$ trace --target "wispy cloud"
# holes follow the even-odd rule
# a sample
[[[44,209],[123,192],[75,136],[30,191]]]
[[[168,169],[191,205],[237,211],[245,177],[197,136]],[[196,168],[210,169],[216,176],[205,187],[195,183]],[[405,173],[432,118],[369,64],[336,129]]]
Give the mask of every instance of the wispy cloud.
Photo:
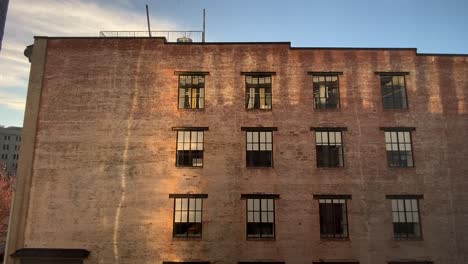
[[[33,36],[37,35],[48,36],[98,36],[100,30],[146,30],[146,19],[143,8],[138,12],[131,7],[133,3],[126,0],[104,1],[69,0],[16,0],[10,2],[7,17],[6,27],[2,50],[0,52],[0,104],[11,109],[24,111],[24,106],[30,65],[23,53],[25,47],[33,43]],[[152,19],[158,24],[159,28],[176,29],[176,24],[168,20]]]

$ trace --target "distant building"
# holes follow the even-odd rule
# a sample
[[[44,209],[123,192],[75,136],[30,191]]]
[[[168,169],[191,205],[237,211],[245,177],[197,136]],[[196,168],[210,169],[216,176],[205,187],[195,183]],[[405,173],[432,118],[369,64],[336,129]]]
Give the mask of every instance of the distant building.
[[[21,140],[21,136],[22,128],[20,127],[0,127],[0,162],[6,163],[8,172],[15,175],[19,156],[19,152]]]
[[[292,48],[289,42],[271,43],[178,43],[155,37],[62,37],[35,37],[16,189],[11,215],[6,254],[6,264],[74,263],[163,264],[253,264],[468,264],[468,77],[468,56],[463,54],[422,54],[411,48]]]
[[[9,0],[4,0],[0,1],[0,49],[1,51],[2,44],[2,40],[3,38],[5,25],[7,12]]]

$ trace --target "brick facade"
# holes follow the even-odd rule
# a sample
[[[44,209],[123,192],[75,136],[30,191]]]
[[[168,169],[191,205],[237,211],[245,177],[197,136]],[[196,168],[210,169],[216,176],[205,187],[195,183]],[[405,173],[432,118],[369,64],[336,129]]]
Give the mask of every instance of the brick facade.
[[[468,57],[464,55],[439,55],[417,54],[415,49],[369,49],[291,48],[289,43],[200,43],[186,44],[166,43],[159,38],[37,38],[44,50],[35,47],[34,53],[44,52],[43,58],[32,62],[32,68],[42,65],[44,74],[31,72],[30,87],[40,86],[40,95],[28,95],[27,119],[36,120],[37,128],[25,126],[23,146],[20,155],[19,176],[29,178],[20,182],[30,198],[17,205],[12,220],[24,218],[24,224],[15,225],[10,233],[9,254],[20,248],[84,248],[92,252],[84,263],[161,263],[165,261],[209,261],[213,263],[236,263],[240,261],[280,261],[297,264],[323,260],[355,260],[363,264],[377,264],[406,259],[432,261],[437,264],[463,264],[468,262],[468,167],[465,160],[468,155]],[[246,240],[246,202],[240,194],[271,193],[281,195],[276,201],[276,238],[268,240]],[[349,240],[320,239],[318,202],[312,198],[317,194],[345,194],[353,196],[348,202]],[[172,237],[174,201],[168,194],[209,194],[203,203],[203,233],[201,239],[177,239]],[[425,195],[420,204],[422,239],[412,240],[393,239],[391,204],[385,195],[412,194]],[[344,151],[344,168],[316,168],[315,135],[310,127],[347,127],[343,133]],[[209,127],[204,133],[204,163],[202,168],[181,168],[175,166],[176,148],[176,133],[171,127]],[[387,164],[384,133],[379,127],[412,127],[415,168],[389,168]],[[246,168],[245,133],[240,127],[277,127],[273,134],[273,168]],[[340,110],[313,110],[312,78],[308,71],[340,71]],[[175,71],[206,71],[205,110],[178,110],[178,77]],[[272,79],[272,111],[245,110],[245,78],[240,72],[276,72]],[[406,78],[408,110],[383,110],[378,72],[409,72]]]

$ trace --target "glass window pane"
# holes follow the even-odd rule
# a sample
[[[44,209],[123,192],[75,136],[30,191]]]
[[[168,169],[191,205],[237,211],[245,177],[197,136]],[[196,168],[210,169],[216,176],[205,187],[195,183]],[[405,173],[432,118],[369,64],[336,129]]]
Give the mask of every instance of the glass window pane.
[[[247,205],[248,211],[252,211],[253,209],[253,199],[247,199]]]
[[[398,223],[399,221],[399,219],[398,212],[393,212],[393,221],[394,223]]]
[[[272,140],[272,132],[266,132],[266,142],[270,142],[271,144]]]
[[[183,150],[183,143],[182,142],[178,142],[177,145],[177,150]]]
[[[405,201],[405,211],[411,211],[411,200],[407,199]]]
[[[341,138],[341,132],[336,132],[335,136],[336,138],[336,143],[341,144],[342,143]]]
[[[187,211],[181,211],[181,222],[187,222],[188,216]]]
[[[247,132],[247,142],[252,142],[252,132]]]
[[[405,213],[403,212],[399,212],[399,222],[406,222],[405,217]]]
[[[322,142],[324,143],[328,143],[328,133],[326,132],[321,132],[322,136]]]
[[[268,212],[268,222],[270,223],[274,223],[274,212]]]
[[[268,199],[268,211],[273,211],[274,209],[274,205],[273,207],[274,200],[272,199]]]
[[[254,217],[253,222],[260,222],[260,212],[254,211],[253,213]]]
[[[406,143],[410,143],[411,142],[410,137],[410,132],[404,132],[404,140]]]
[[[393,142],[397,142],[397,133],[395,132],[389,132],[391,135],[391,141]]]
[[[189,211],[189,216],[188,221],[191,222],[195,222],[195,211]]]
[[[182,205],[181,210],[187,210],[188,208],[188,199],[186,198],[182,198],[181,201],[182,201]]]
[[[316,138],[316,143],[321,143],[322,142],[321,133],[322,132],[315,132]]]
[[[272,144],[270,143],[271,144],[266,144],[266,149],[267,151],[271,151],[272,149]]]
[[[418,211],[418,207],[417,200],[415,199],[410,200],[412,201],[412,210],[414,211]]]
[[[385,132],[385,141],[386,143],[390,143],[391,141],[391,136],[390,138],[391,134],[390,132]]]
[[[190,131],[184,131],[184,142],[190,142]]]
[[[406,221],[409,222],[413,222],[412,212],[406,212]]]
[[[248,222],[253,222],[253,212],[248,212]]]
[[[404,142],[404,132],[398,132],[398,138],[399,142]]]
[[[174,221],[177,222],[181,222],[181,211],[175,211],[175,216]]]
[[[413,222],[418,223],[419,221],[419,216],[417,212],[413,212]]]
[[[194,198],[190,198],[189,201],[189,209],[191,210],[195,210],[196,208],[196,199]]]
[[[199,150],[203,150],[203,143],[198,143],[197,146],[197,148],[195,149]]]
[[[397,202],[398,201],[394,199],[390,202],[392,202],[392,211],[398,211]]]
[[[203,131],[198,131],[197,141],[199,142],[203,142]]]
[[[252,142],[258,142],[258,134],[260,133],[256,132],[253,132],[252,135]]]
[[[178,142],[183,142],[184,140],[184,132],[182,131],[178,131]]]
[[[261,221],[262,223],[266,223],[268,219],[267,212],[261,212]]]
[[[265,132],[260,132],[260,142],[265,142],[266,140]]]
[[[397,200],[398,202],[398,210],[400,211],[404,211],[404,203],[402,199]]]
[[[201,223],[201,212],[197,212],[196,215],[195,222],[200,223]]]
[[[181,199],[177,198],[175,200],[175,210],[181,210]]]
[[[266,211],[267,209],[267,199],[261,199],[261,209],[262,211]]]
[[[253,199],[253,207],[255,211],[259,211],[260,209],[260,200],[258,199]]]

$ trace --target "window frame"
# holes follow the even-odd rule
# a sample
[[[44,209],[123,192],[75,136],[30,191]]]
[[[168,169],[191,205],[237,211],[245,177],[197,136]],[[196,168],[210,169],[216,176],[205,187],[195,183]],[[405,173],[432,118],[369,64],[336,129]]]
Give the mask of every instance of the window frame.
[[[175,167],[180,168],[203,168],[205,164],[205,131],[209,131],[209,127],[174,127],[173,126],[172,131],[176,131],[176,135],[175,156]],[[189,144],[191,148],[192,140],[191,132],[201,132],[203,133],[202,152],[202,165],[200,166],[179,165],[178,162],[179,155],[178,151],[179,136],[179,132],[190,132],[190,140]]]
[[[375,72],[375,74],[379,76],[380,93],[382,109],[385,110],[407,110],[409,109],[408,90],[406,78],[406,76],[410,75],[410,73],[408,72]],[[392,94],[393,101],[392,102],[392,108],[385,108],[382,81],[382,77],[389,77],[389,76],[393,78],[395,76],[402,76],[405,90],[404,95],[406,103],[406,107],[396,108],[394,107],[395,103],[395,98]],[[394,92],[395,91],[393,83],[393,79],[392,81],[392,92]]]
[[[244,95],[244,109],[248,111],[272,111],[273,109],[273,77],[277,74],[274,72],[241,72],[241,75],[244,75],[244,84],[245,88]],[[259,82],[256,86],[254,85],[256,84],[249,84],[247,83],[247,79],[248,77],[255,78],[262,78],[269,77],[270,79],[269,87],[270,93],[270,107],[268,108],[261,108],[260,101],[260,84]],[[249,103],[249,100],[250,96],[248,96],[250,93],[250,88],[254,88],[259,93],[254,93],[259,95],[259,107],[255,109],[255,105],[256,103],[254,98],[254,105],[253,109],[248,107]],[[266,92],[265,90],[265,103],[266,101]],[[250,86],[254,86],[256,87],[250,87]]]
[[[343,195],[325,194],[322,194],[318,195],[313,195],[314,199],[317,200],[319,209],[318,216],[319,214],[319,227],[320,239],[323,240],[348,240],[350,239],[349,216],[348,211],[349,213],[348,206],[348,200],[349,200],[353,199],[351,195]],[[321,200],[331,200],[333,201],[329,204],[334,204],[333,200],[344,200],[345,219],[346,221],[345,225],[346,227],[346,235],[344,236],[337,236],[336,232],[331,236],[324,234],[322,234],[322,222],[321,218],[320,209]],[[327,204],[329,203],[324,203]]]
[[[307,74],[312,76],[312,83],[313,103],[313,107],[315,111],[324,111],[337,110],[341,109],[341,103],[340,82],[340,75],[343,75],[343,72],[307,72],[309,73]],[[326,79],[328,77],[337,77],[337,84],[338,82],[337,89],[337,102],[336,107],[332,108],[328,107],[326,107],[327,104],[325,103],[325,107],[319,108],[321,107],[317,107],[315,93],[315,84],[314,79],[317,77],[325,77],[325,82],[327,82]]]
[[[180,239],[185,240],[190,239],[199,240],[203,238],[203,207],[204,199],[208,199],[208,194],[170,194],[168,198],[173,199],[172,224],[172,239]],[[176,236],[176,223],[175,219],[176,211],[186,211],[187,215],[187,220],[186,222],[177,222],[178,223],[188,223],[186,224],[192,223],[188,221],[189,220],[190,204],[190,199],[199,199],[201,203],[201,210],[196,210],[196,206],[194,211],[199,212],[200,214],[200,236],[190,236],[188,231],[185,236]],[[187,210],[176,210],[176,199],[187,199]],[[193,222],[194,223],[198,222]]]
[[[316,168],[321,169],[340,169],[345,168],[345,156],[344,143],[345,145],[344,138],[344,133],[342,133],[347,131],[347,127],[312,127],[311,126],[310,131],[314,131],[314,141],[316,157]],[[321,133],[324,132],[330,133],[331,132],[340,132],[341,142],[341,153],[338,154],[340,155],[341,154],[341,158],[342,166],[320,166],[319,163],[319,155],[317,141],[317,132]],[[330,145],[330,140],[328,140],[328,142],[327,146],[339,146],[337,145]],[[327,138],[330,139],[329,134],[327,134]]]
[[[206,83],[207,75],[209,75],[209,72],[201,72],[181,71],[175,71],[174,74],[177,75],[177,88],[178,92],[177,103],[177,109],[180,110],[184,110],[203,111],[206,107]],[[201,109],[200,107],[196,108],[189,107],[185,107],[186,103],[185,98],[184,101],[184,107],[180,107],[180,99],[182,98],[180,92],[181,89],[180,84],[181,86],[180,77],[182,76],[192,76],[203,77],[204,81],[203,83],[203,87],[198,87],[196,88],[198,91],[199,99],[202,98],[203,102],[203,106]],[[203,88],[203,96],[200,96],[201,92],[200,94],[199,88],[200,89]],[[191,102],[192,98],[190,95],[189,102],[190,100]],[[198,99],[197,102],[198,104]]]
[[[392,234],[394,240],[423,240],[423,227],[421,215],[421,206],[420,200],[424,199],[424,195],[386,195],[386,199],[390,201],[390,209],[392,216],[391,215],[392,223]],[[416,222],[407,222],[407,213],[412,213],[417,212],[418,216],[419,234],[415,236],[408,236],[409,233],[405,233],[405,236],[396,236],[395,229],[395,223],[393,217],[393,213],[403,213],[405,220],[406,221],[402,223],[414,223]],[[417,211],[406,211],[406,200],[416,200]],[[393,202],[395,199],[398,203],[398,200],[403,200],[404,211],[393,211]],[[403,222],[396,222],[401,223]]]
[[[241,131],[245,131],[245,154],[246,168],[273,168],[274,166],[274,133],[272,132],[278,131],[277,127],[241,127]],[[253,166],[249,165],[248,152],[248,143],[249,145],[248,138],[248,132],[271,132],[271,164],[268,166]],[[260,133],[258,139],[258,144],[260,144]]]
[[[276,217],[277,213],[276,212],[276,200],[280,198],[279,194],[242,194],[241,199],[245,200],[245,224],[246,240],[276,240],[276,223],[277,225]],[[259,206],[260,212],[258,210],[261,222],[261,216],[262,212],[265,212],[268,214],[268,207],[268,200],[272,200],[273,204],[273,236],[262,236],[261,233],[259,237],[249,236],[249,232],[248,223],[258,223],[256,222],[249,222],[248,216],[249,210],[248,203],[250,199],[259,199]],[[261,209],[262,200],[267,200],[267,211],[262,211]],[[255,210],[250,212],[256,212]]]
[[[416,130],[416,128],[410,127],[382,127],[380,128],[384,133],[384,145],[386,154],[387,166],[387,167],[392,168],[415,168],[415,158],[413,140],[413,134],[412,132]],[[398,139],[398,132],[407,132],[409,133],[409,137],[410,143],[409,141],[410,148],[411,146],[411,151],[412,166],[401,166],[402,159],[401,158],[403,150],[400,150],[400,142]],[[387,149],[387,144],[393,144],[397,144],[398,151],[398,158],[400,166],[392,166],[390,163],[389,156],[389,152]],[[386,138],[386,133],[388,132],[396,132],[397,134],[397,143],[393,143],[393,140],[388,143],[387,143]],[[404,142],[401,144],[407,144],[409,143]],[[392,151],[394,151],[393,148]],[[391,134],[390,137],[391,139]]]

